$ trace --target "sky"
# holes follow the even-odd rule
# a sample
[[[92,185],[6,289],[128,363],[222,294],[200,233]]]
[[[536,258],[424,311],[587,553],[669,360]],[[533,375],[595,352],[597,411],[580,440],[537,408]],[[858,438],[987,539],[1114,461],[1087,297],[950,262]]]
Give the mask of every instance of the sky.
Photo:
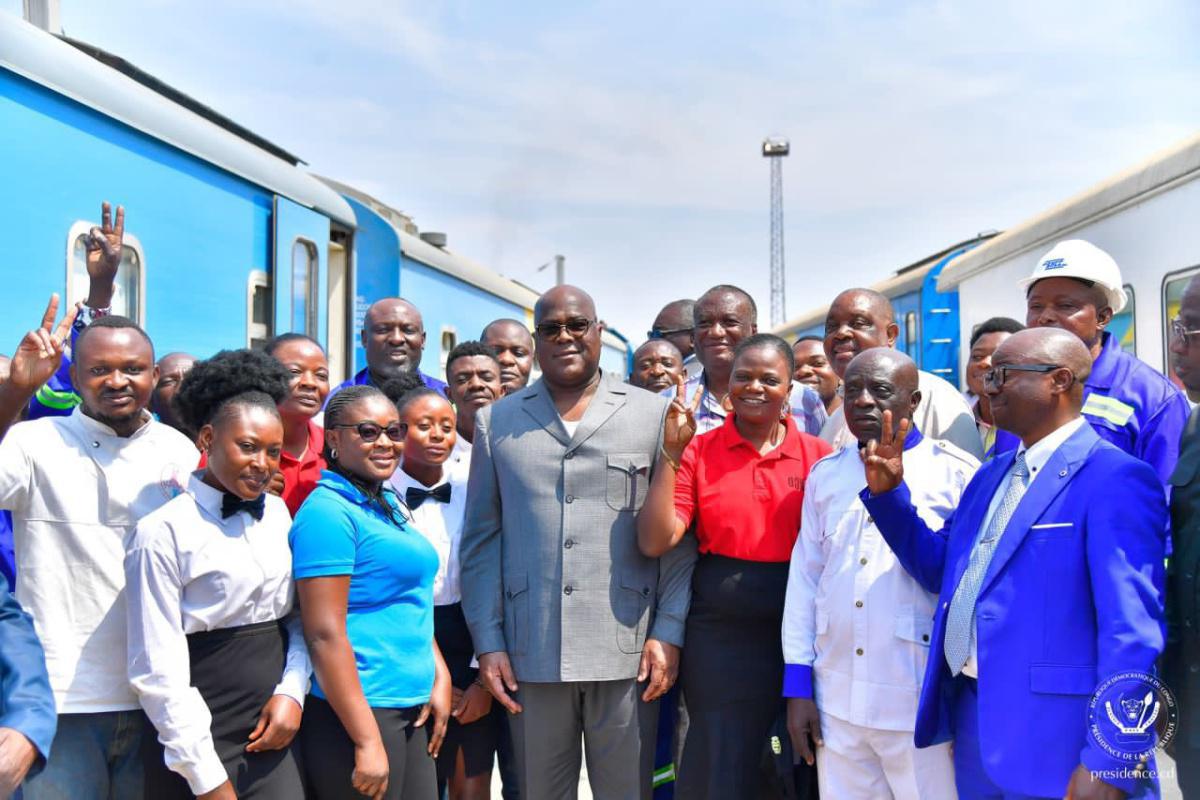
[[[783,164],[788,317],[829,302],[839,289],[877,282],[903,266],[985,230],[1007,228],[1200,131],[1199,4],[1186,0],[1009,2],[714,2],[408,2],[404,0],[209,0],[199,2],[61,0],[64,32],[114,52],[303,158],[311,170],[352,185],[411,215],[422,230],[447,232],[450,248],[541,291],[553,283],[553,269],[536,270],[561,252],[568,280],[593,294],[600,316],[637,342],[667,300],[697,296],[716,283],[738,283],[758,299],[761,325],[769,324],[769,165],[759,152],[764,136],[789,137],[792,152]],[[0,11],[21,14],[21,0],[0,0]]]

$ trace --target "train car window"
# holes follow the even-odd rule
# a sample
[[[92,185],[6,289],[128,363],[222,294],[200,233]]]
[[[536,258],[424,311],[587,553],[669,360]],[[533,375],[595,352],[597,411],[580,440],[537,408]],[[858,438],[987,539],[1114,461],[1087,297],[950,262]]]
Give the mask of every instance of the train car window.
[[[1117,338],[1119,344],[1125,352],[1136,355],[1136,330],[1135,315],[1136,300],[1133,286],[1125,283],[1124,288],[1128,299],[1125,308],[1118,314],[1114,315],[1107,328],[1108,332]]]
[[[272,295],[269,277],[265,271],[253,270],[249,275],[247,287],[247,316],[246,347],[259,348],[263,347],[273,334],[271,315]]]
[[[449,354],[457,344],[457,333],[455,328],[451,326],[443,326],[441,330],[440,355],[440,365],[444,373]]]
[[[915,311],[910,311],[905,316],[904,322],[905,336],[905,352],[911,357],[915,359],[915,351],[918,340],[918,332],[917,315]]]
[[[145,263],[144,252],[137,237],[127,230],[124,235],[122,258],[114,284],[114,291],[111,305],[112,313],[127,317],[144,326],[145,322],[143,303],[145,280]],[[86,300],[89,288],[89,281],[86,265],[86,244],[88,232],[98,223],[78,220],[71,227],[68,235],[67,268],[67,295],[71,303]]]
[[[1179,313],[1183,293],[1190,279],[1200,271],[1200,267],[1192,267],[1168,274],[1163,278],[1162,289],[1162,307],[1161,328],[1163,360],[1163,371],[1177,387],[1184,391],[1183,384],[1176,375],[1170,364],[1170,336],[1169,329],[1170,321],[1176,317]]]
[[[311,242],[297,237],[292,246],[292,309],[291,330],[317,339],[318,307],[317,291],[319,282],[318,275],[319,264],[316,246]]]

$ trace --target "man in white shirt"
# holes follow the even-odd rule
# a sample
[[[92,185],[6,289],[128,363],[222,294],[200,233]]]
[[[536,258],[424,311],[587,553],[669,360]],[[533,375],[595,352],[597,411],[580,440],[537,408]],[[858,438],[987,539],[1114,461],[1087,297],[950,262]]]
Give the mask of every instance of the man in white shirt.
[[[826,318],[824,348],[835,372],[844,379],[845,370],[856,354],[872,347],[894,347],[899,330],[890,300],[879,292],[870,289],[856,288],[841,292],[831,305]],[[918,371],[921,400],[912,417],[917,428],[926,436],[951,442],[977,458],[983,458],[983,448],[971,409],[958,390],[944,379],[924,371]],[[855,443],[854,435],[847,428],[844,406],[831,413],[820,431],[820,436],[837,450]]]
[[[58,729],[45,771],[25,783],[26,799],[141,797],[142,777],[139,749],[144,721],[125,669],[126,642],[123,557],[126,543],[137,521],[179,493],[199,458],[193,443],[174,430],[153,420],[146,408],[157,377],[152,343],[139,326],[123,317],[101,317],[76,337],[70,377],[82,401],[70,416],[45,418],[10,427],[35,390],[58,369],[73,313],[53,329],[58,303],[54,296],[40,327],[26,335],[13,358],[11,377],[0,390],[0,507],[11,510],[19,571],[16,596],[32,617],[46,651],[48,672],[59,715]]]
[[[792,554],[783,626],[788,723],[795,751],[812,764],[814,741],[821,796],[839,798],[930,800],[955,797],[953,764],[949,744],[918,751],[912,740],[918,697],[927,658],[936,596],[907,574],[886,543],[858,496],[865,483],[858,447],[846,447],[817,462],[806,483],[800,534]],[[861,447],[880,436],[883,411],[891,411],[895,421],[910,418],[921,400],[915,363],[900,351],[874,347],[857,355],[845,370],[845,407],[849,429]],[[904,443],[906,462],[912,464],[910,488],[913,505],[931,525],[940,526],[951,514],[979,462],[950,443],[930,439],[913,427]]]

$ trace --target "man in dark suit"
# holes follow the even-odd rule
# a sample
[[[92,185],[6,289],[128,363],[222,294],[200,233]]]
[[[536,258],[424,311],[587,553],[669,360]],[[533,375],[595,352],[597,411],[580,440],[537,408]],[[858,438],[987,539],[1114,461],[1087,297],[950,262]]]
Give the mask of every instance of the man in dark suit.
[[[1171,529],[1173,552],[1167,574],[1167,606],[1168,636],[1164,664],[1164,677],[1176,695],[1180,710],[1179,729],[1173,746],[1180,788],[1185,798],[1200,797],[1200,593],[1200,430],[1200,414],[1193,409],[1182,437],[1178,462],[1171,476]],[[1191,394],[1200,393],[1200,280],[1193,278],[1185,288],[1177,318],[1171,321],[1170,351],[1175,372]]]
[[[1095,696],[1122,711],[1148,695],[1157,704],[1152,687],[1155,661],[1164,646],[1162,596],[1166,511],[1161,485],[1152,467],[1102,440],[1081,417],[1082,397],[1092,357],[1075,335],[1045,327],[1016,333],[997,349],[984,383],[997,424],[1021,437],[1021,446],[986,463],[970,482],[954,515],[936,533],[915,513],[903,481],[904,423],[895,434],[889,420],[865,453],[867,487],[860,496],[899,561],[928,590],[940,593],[914,733],[918,748],[953,739],[958,795],[969,798],[1057,797],[1086,798],[1156,797],[1157,782],[1138,767],[1153,764],[1154,729],[1126,752],[1130,732],[1145,733],[1139,713],[1126,731],[1101,712],[1089,719],[1089,702]],[[1103,695],[1113,678],[1132,673],[1146,678],[1126,698]]]

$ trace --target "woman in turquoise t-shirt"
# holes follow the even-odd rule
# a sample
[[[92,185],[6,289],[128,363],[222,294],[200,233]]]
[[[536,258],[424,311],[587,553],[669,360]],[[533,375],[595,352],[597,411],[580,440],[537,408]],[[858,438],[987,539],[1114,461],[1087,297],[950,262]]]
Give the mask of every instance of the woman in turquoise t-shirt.
[[[300,732],[312,795],[319,800],[368,797],[393,800],[437,797],[435,760],[445,732],[451,705],[451,679],[433,637],[433,581],[439,565],[436,551],[421,534],[407,524],[400,501],[385,484],[398,464],[401,437],[397,410],[381,392],[370,386],[354,386],[337,393],[325,411],[325,458],[329,467],[297,514],[290,533],[294,575],[315,677]],[[432,714],[433,726],[423,725]]]

